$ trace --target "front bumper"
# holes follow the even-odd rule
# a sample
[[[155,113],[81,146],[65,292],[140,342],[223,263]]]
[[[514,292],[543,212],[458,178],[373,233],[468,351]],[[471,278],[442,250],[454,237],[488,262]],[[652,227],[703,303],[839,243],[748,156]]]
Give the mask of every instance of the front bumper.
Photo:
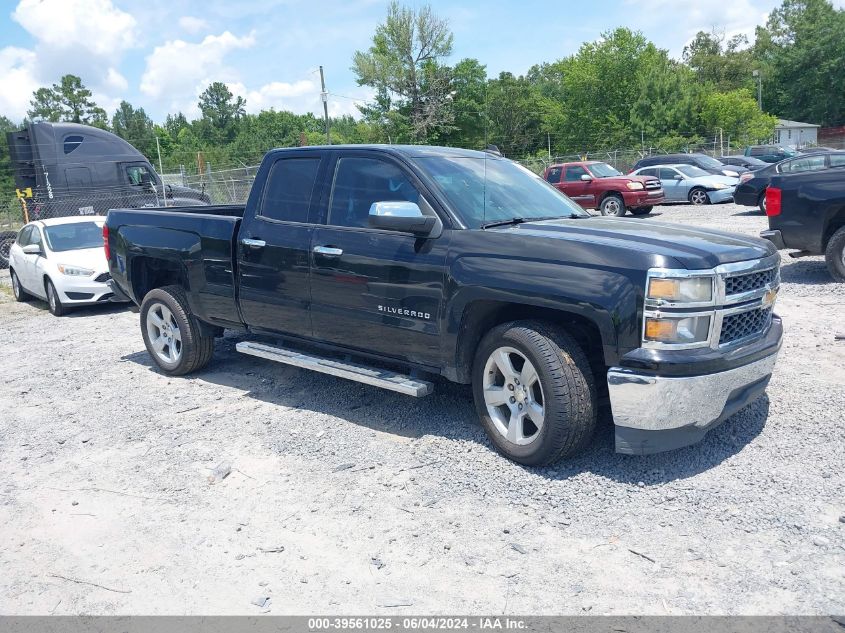
[[[615,367],[608,370],[608,385],[616,433],[616,452],[641,455],[672,450],[698,442],[711,429],[762,395],[768,385],[777,357],[777,348],[773,353],[748,364],[724,371],[708,374],[680,377],[666,377]]]
[[[735,189],[733,188],[727,188],[729,189],[708,190],[707,193],[710,202],[714,204],[733,201]]]
[[[627,208],[635,208],[658,205],[665,202],[664,190],[660,189],[658,190],[648,190],[626,191],[622,193],[624,202]]]
[[[55,287],[59,294],[62,303],[68,305],[87,305],[111,301],[112,293],[106,282],[100,282],[87,278],[64,276],[57,276],[52,278]]]

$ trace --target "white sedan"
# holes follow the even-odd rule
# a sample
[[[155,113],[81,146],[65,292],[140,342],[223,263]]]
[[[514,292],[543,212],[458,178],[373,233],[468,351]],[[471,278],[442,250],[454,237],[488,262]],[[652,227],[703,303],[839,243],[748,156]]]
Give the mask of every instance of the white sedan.
[[[33,296],[47,301],[51,314],[61,317],[70,307],[90,305],[109,301],[113,295],[107,284],[110,277],[103,247],[102,230],[105,218],[88,216],[75,216],[34,221],[22,228],[10,250],[9,265],[14,296],[19,301],[24,301]]]

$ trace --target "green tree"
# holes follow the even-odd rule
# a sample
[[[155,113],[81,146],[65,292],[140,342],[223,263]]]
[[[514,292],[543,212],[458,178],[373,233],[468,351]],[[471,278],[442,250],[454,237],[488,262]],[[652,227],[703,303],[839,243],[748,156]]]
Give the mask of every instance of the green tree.
[[[705,90],[696,80],[695,73],[688,68],[674,61],[665,59],[644,71],[640,77],[638,93],[631,110],[630,124],[634,131],[639,130],[641,139],[646,139],[649,147],[657,147],[662,150],[673,151],[687,144],[684,139],[694,138],[703,131],[700,116],[700,104]]]
[[[754,83],[751,73],[753,66],[753,50],[749,48],[747,36],[739,34],[727,40],[724,33],[699,31],[690,44],[685,47],[683,53],[683,61],[694,71],[698,82],[712,84],[717,90],[728,91],[743,87],[752,88]]]
[[[441,61],[451,54],[453,37],[446,20],[435,15],[428,4],[417,10],[401,6],[395,1],[389,5],[386,21],[377,27],[372,46],[366,51],[355,51],[352,69],[359,84],[376,88],[378,95],[376,101],[362,110],[365,116],[382,124],[391,123],[390,113],[395,107],[407,121],[412,139],[421,142],[428,141],[450,131],[454,115],[449,103],[451,98],[450,71]]]
[[[476,149],[484,149],[488,125],[486,107],[487,79],[486,68],[477,59],[462,59],[451,70],[451,85],[453,96],[451,103],[454,120],[454,128],[441,139],[451,145]]]
[[[221,82],[212,82],[199,97],[198,106],[202,114],[200,130],[203,137],[210,141],[231,141],[236,134],[237,124],[245,114],[246,101],[240,96],[235,97],[225,84]]]
[[[721,128],[724,136],[740,140],[746,143],[754,143],[764,141],[772,136],[777,119],[773,116],[760,111],[756,100],[750,90],[740,89],[724,93],[711,93],[705,96],[701,114],[702,120],[710,131]]]
[[[497,78],[489,81],[487,88],[487,114],[489,119],[488,142],[494,144],[506,155],[512,157],[520,157],[534,153],[546,143],[543,124],[544,98],[534,84],[525,77],[517,77],[507,72],[502,72]]]
[[[154,161],[157,157],[156,136],[153,122],[145,112],[143,108],[136,109],[125,100],[120,103],[112,118],[112,131],[116,134],[130,143],[149,159]]]
[[[765,26],[757,28],[754,53],[763,75],[763,102],[765,108],[783,118],[806,121],[826,126],[835,126],[845,124],[845,30],[845,10],[836,8],[827,0],[784,0],[781,6],[771,13]]]
[[[62,77],[59,84],[54,84],[49,88],[43,87],[34,91],[28,112],[29,118],[35,120],[44,120],[54,122],[71,122],[92,125],[106,129],[108,125],[108,118],[106,112],[93,101],[91,91],[86,88],[79,77],[69,74]]]

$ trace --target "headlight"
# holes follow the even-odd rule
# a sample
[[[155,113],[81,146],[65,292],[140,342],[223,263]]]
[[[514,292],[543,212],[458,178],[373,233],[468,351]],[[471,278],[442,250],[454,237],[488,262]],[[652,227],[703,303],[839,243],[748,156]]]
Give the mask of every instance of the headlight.
[[[712,185],[712,189],[719,190],[731,188],[729,187],[732,186],[725,183],[716,183]]]
[[[626,183],[627,188],[630,190],[642,190],[644,189],[644,185],[640,182],[631,181]]]
[[[732,177],[739,177],[739,173],[735,171],[731,170],[723,170],[722,173],[727,176]]]
[[[675,316],[645,317],[644,340],[658,343],[687,345],[688,344],[703,343],[709,340],[709,335],[711,316]]]
[[[73,266],[61,264],[58,264],[57,267],[60,273],[70,276],[81,276],[85,277],[90,276],[94,274],[94,270]]]
[[[683,303],[691,303],[695,304],[713,302],[713,283],[714,277],[710,276],[701,277],[685,277],[681,278],[663,277],[649,277],[646,298],[660,302]]]

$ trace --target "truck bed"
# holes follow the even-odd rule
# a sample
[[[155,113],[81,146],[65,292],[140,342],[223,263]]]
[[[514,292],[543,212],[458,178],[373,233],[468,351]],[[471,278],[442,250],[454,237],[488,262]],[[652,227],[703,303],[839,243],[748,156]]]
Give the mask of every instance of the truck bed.
[[[115,238],[114,247],[119,267],[112,274],[114,283],[131,299],[139,305],[148,290],[164,282],[181,284],[186,289],[193,314],[201,315],[209,325],[224,327],[241,327],[241,322],[236,301],[236,237],[246,207],[239,205],[216,205],[110,210],[107,221],[111,238]]]

